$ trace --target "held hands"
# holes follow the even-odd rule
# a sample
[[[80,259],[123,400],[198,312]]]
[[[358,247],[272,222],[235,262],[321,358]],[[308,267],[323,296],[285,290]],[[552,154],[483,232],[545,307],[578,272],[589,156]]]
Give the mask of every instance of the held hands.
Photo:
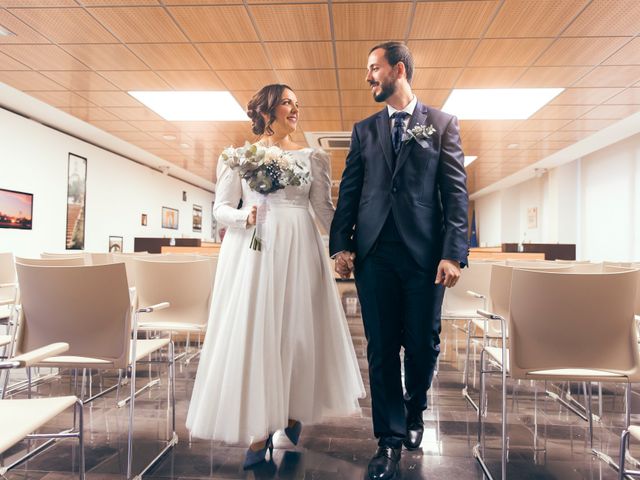
[[[342,279],[348,279],[350,276],[354,268],[354,263],[356,256],[353,252],[344,251],[339,253],[335,257],[335,271],[339,274]]]
[[[247,227],[254,225],[256,225],[257,219],[258,207],[254,205],[251,209],[246,222]]]
[[[441,284],[449,288],[454,286],[457,282],[461,274],[459,263],[455,261],[446,259],[442,259],[439,263],[435,280],[435,284]]]

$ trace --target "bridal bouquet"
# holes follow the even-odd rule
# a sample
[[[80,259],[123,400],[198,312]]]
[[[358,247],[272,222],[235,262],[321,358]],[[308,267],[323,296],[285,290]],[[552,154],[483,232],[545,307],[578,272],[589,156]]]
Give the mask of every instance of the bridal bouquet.
[[[300,186],[310,181],[310,172],[293,159],[291,155],[276,146],[266,146],[258,142],[253,144],[246,142],[244,146],[236,148],[228,147],[221,153],[221,158],[224,163],[239,174],[253,191],[262,194],[262,202],[258,209],[258,217],[250,245],[252,249],[261,251],[264,241],[264,225],[268,208],[267,201],[267,195],[289,186]]]

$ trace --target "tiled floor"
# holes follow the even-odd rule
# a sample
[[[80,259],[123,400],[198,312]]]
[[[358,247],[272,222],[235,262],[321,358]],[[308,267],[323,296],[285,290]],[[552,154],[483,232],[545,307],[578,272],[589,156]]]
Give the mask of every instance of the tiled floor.
[[[204,441],[190,441],[184,423],[197,362],[179,366],[177,374],[177,429],[180,441],[148,474],[148,478],[167,479],[335,479],[365,479],[367,463],[376,446],[371,430],[369,398],[362,400],[363,417],[344,419],[330,419],[325,424],[305,427],[298,447],[293,447],[282,434],[276,435],[274,460],[246,472],[241,468],[245,448]],[[617,479],[615,471],[589,453],[587,424],[544,395],[545,384],[537,384],[537,410],[534,416],[534,387],[524,382],[515,387],[516,395],[508,402],[510,443],[508,479]],[[425,434],[421,452],[402,452],[401,479],[482,479],[482,473],[472,455],[472,448],[476,441],[476,414],[461,396],[462,369],[464,358],[465,334],[450,321],[443,324],[443,339],[440,368],[430,393],[430,408],[425,414]],[[117,479],[124,477],[126,457],[127,408],[115,408],[115,392],[85,408],[87,443],[86,447],[88,480]],[[136,402],[134,472],[158,453],[168,422],[166,411],[166,379],[163,373],[163,384],[142,395]],[[74,441],[66,440],[6,476],[9,480],[73,478],[77,452]],[[604,422],[596,425],[596,445],[615,457],[623,418],[622,388],[607,388],[603,394]],[[499,397],[498,377],[494,377],[489,384],[489,414],[487,430],[488,461],[494,475],[499,479]],[[350,316],[349,323],[365,381],[367,371],[363,330],[359,316]],[[39,393],[69,392],[69,377],[39,387]],[[536,418],[538,426],[537,452],[533,448],[533,433]],[[8,458],[26,448],[25,442],[10,450]],[[352,295],[349,284],[340,286],[344,294]],[[113,382],[115,378],[105,378],[105,383]],[[64,425],[64,418],[54,424]]]

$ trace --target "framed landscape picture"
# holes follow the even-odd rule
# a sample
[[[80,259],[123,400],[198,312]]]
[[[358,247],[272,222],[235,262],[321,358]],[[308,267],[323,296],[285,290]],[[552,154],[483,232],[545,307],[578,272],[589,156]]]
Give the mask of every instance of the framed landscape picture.
[[[111,252],[119,253],[123,251],[123,237],[119,236],[109,236],[108,251]]]
[[[66,250],[83,250],[85,241],[85,211],[86,189],[87,159],[71,153],[68,154],[68,175],[67,208]]]
[[[201,232],[202,230],[202,206],[196,205],[194,203],[193,208],[193,231],[196,232]]]
[[[32,229],[33,194],[4,189],[0,189],[0,228],[19,229]]]
[[[177,230],[179,223],[179,210],[167,207],[162,207],[162,228],[173,229]]]

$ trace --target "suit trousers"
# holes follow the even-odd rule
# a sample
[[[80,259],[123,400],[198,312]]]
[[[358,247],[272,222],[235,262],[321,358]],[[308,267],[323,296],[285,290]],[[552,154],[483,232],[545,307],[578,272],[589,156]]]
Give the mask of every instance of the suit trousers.
[[[355,277],[368,344],[367,349],[369,368],[374,434],[380,446],[399,447],[406,434],[406,413],[411,412],[419,413],[427,408],[427,396],[440,348],[440,319],[444,288],[434,284],[439,256],[435,251],[433,267],[425,270],[414,260],[398,234],[391,214],[371,252],[362,260],[357,259]],[[404,347],[404,393],[402,383],[400,353]]]

